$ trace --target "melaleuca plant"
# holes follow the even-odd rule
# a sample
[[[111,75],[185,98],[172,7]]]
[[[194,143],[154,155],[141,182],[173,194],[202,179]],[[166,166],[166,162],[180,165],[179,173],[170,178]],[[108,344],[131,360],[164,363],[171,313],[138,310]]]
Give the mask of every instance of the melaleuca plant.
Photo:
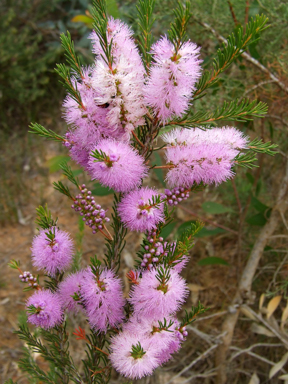
[[[188,295],[187,283],[180,273],[187,263],[194,236],[202,227],[200,221],[192,225],[173,243],[162,240],[161,232],[173,219],[174,207],[207,185],[217,185],[234,177],[237,166],[249,168],[255,166],[255,152],[273,155],[275,145],[256,139],[252,141],[233,126],[215,127],[217,121],[244,121],[265,115],[267,108],[264,103],[250,100],[226,102],[215,111],[195,110],[193,101],[205,95],[206,90],[217,82],[220,74],[264,31],[267,20],[264,16],[255,16],[244,29],[240,27],[227,39],[228,43],[217,51],[213,71],[202,71],[199,48],[185,33],[190,15],[189,1],[175,9],[175,20],[167,34],[154,43],[152,33],[154,0],[139,0],[138,10],[141,35],[134,38],[129,26],[108,16],[104,0],[98,0],[94,3],[93,14],[94,23],[91,37],[95,59],[93,66],[85,67],[78,59],[69,33],[60,37],[67,57],[67,65],[59,64],[56,70],[68,92],[63,104],[64,117],[69,127],[64,137],[37,124],[31,124],[31,132],[63,143],[73,160],[83,168],[89,177],[114,190],[114,202],[111,210],[105,211],[84,184],[80,184],[67,164],[60,165],[64,174],[72,184],[71,188],[60,181],[54,184],[55,189],[71,200],[71,206],[95,235],[102,236],[106,244],[105,265],[94,257],[86,268],[67,274],[73,260],[74,246],[70,235],[59,228],[47,207],[38,209],[39,234],[35,236],[32,245],[32,264],[36,269],[45,271],[46,281],[42,282],[30,272],[21,271],[19,262],[13,261],[10,266],[19,270],[21,282],[28,284],[27,289],[35,291],[26,302],[28,322],[41,329],[41,340],[28,326],[22,326],[17,333],[30,349],[41,354],[53,367],[49,372],[43,371],[28,354],[20,361],[20,367],[38,382],[53,383],[109,383],[112,367],[129,380],[152,374],[155,369],[169,361],[179,350],[188,335],[186,328],[197,316],[205,311],[200,303],[181,319],[176,317]],[[131,286],[129,298],[125,299],[122,293],[122,282],[117,274],[128,231],[143,232],[143,241],[135,260],[135,269],[127,273]],[[66,320],[72,312],[82,312],[91,328],[88,335],[80,325],[74,335],[86,341],[86,357],[81,368],[75,365],[69,351],[69,339],[66,329]],[[165,168],[167,188],[162,192],[144,182],[150,171],[156,168]],[[151,154],[160,148],[165,152],[166,165],[156,166],[151,159]]]

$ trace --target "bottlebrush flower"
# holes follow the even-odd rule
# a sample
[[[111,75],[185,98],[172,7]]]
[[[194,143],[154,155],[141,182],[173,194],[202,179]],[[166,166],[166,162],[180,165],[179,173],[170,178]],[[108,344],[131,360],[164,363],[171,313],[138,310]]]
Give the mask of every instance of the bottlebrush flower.
[[[113,270],[105,269],[99,272],[98,276],[95,276],[91,269],[87,269],[84,274],[83,284],[81,286],[81,295],[91,327],[98,331],[106,332],[108,326],[113,327],[117,326],[123,319],[123,307],[125,303],[122,293],[121,281],[114,275]]]
[[[66,270],[70,265],[72,261],[73,256],[74,248],[73,242],[70,236],[67,232],[60,230],[56,227],[52,227],[51,229],[40,230],[39,234],[34,237],[31,250],[32,252],[32,263],[38,270],[43,269],[50,275],[54,277],[57,272],[62,272]]]
[[[111,339],[110,348],[111,352],[109,356],[113,367],[124,376],[133,379],[139,379],[147,375],[152,374],[153,370],[159,366],[159,359],[157,358],[158,350],[157,346],[152,341],[152,340],[140,334],[136,335],[128,332],[120,332],[119,334]]]
[[[147,166],[144,165],[144,158],[139,155],[131,146],[125,143],[109,139],[103,139],[93,149],[90,155],[89,166],[89,171],[93,179],[99,180],[101,184],[113,189],[118,192],[128,192],[131,190],[136,188],[141,183],[141,179],[147,175]],[[103,152],[104,154],[103,160],[96,159],[93,155],[93,151]]]
[[[148,270],[144,272],[139,284],[132,287],[129,300],[134,308],[134,313],[140,316],[149,316],[152,318],[158,319],[168,317],[178,311],[181,305],[185,302],[188,292],[185,281],[177,272],[172,269],[169,270],[169,277],[166,282],[161,283],[156,277],[160,275],[158,269],[153,269],[150,271]]]
[[[144,76],[145,70],[138,50],[133,40],[132,33],[128,26],[120,21],[109,17],[107,28],[107,35],[108,43],[112,42],[112,47],[111,54],[113,58],[112,68],[108,66],[102,57],[104,54],[98,38],[94,31],[91,36],[94,47],[94,51],[97,55],[92,77],[93,88],[98,96],[94,99],[98,105],[107,105],[107,119],[109,127],[123,136],[122,140],[129,139],[131,131],[136,127],[145,123],[144,116],[146,112],[143,99],[142,91],[144,83]]]
[[[34,293],[27,301],[26,305],[28,318],[28,321],[33,324],[42,328],[47,329],[51,328],[61,323],[63,319],[63,312],[61,306],[61,302],[59,298],[58,294],[55,294],[48,290],[39,290]]]
[[[155,64],[151,66],[149,79],[145,87],[144,94],[145,102],[153,109],[155,114],[164,123],[174,115],[181,116],[188,109],[192,94],[195,88],[195,84],[201,73],[199,54],[200,48],[193,43],[189,41],[183,44],[176,54],[174,44],[172,44],[165,35],[156,43],[152,47],[152,52]]]
[[[83,306],[81,306],[81,286],[83,283],[84,271],[79,271],[66,277],[64,281],[60,282],[58,289],[59,298],[62,304],[62,307],[72,312],[77,312],[81,309],[83,309]]]
[[[242,149],[247,148],[248,138],[244,136],[242,132],[233,127],[226,126],[221,128],[202,129],[198,128],[185,129],[175,129],[161,136],[162,140],[168,144],[172,146],[179,146],[177,145],[185,146],[189,146],[193,145],[195,146],[209,144],[226,144],[229,148],[238,149]]]
[[[164,206],[162,202],[154,206],[151,205],[153,196],[155,197],[159,194],[155,190],[147,187],[137,190],[133,191],[123,197],[118,206],[118,211],[122,222],[131,230],[143,232],[155,228],[158,223],[164,220],[164,212],[163,214]]]
[[[179,324],[177,319],[171,317],[155,319],[153,317],[138,315],[136,312],[123,327],[124,331],[130,334],[138,335],[142,335],[150,339],[158,349],[158,353],[164,349],[166,349],[175,338],[175,329]],[[160,326],[160,322],[164,326],[164,321],[167,326],[166,330]],[[168,326],[171,320],[172,325],[169,328]]]
[[[229,148],[227,145],[214,143],[216,144],[205,144],[197,146],[182,146],[171,147],[166,150],[166,155],[167,163],[175,166],[169,170],[166,176],[166,179],[170,187],[184,187],[189,188],[195,183],[214,184],[212,183],[219,184],[234,176],[234,174],[231,169],[233,165],[233,160],[239,152],[236,150]]]

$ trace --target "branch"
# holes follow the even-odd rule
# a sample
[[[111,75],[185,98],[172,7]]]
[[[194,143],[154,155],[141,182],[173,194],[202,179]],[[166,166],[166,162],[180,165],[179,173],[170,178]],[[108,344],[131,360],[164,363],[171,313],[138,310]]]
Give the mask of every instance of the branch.
[[[245,300],[250,298],[253,279],[265,247],[270,237],[276,229],[279,219],[279,212],[286,212],[288,205],[285,200],[288,190],[288,162],[287,160],[285,174],[279,189],[277,199],[270,216],[265,225],[262,229],[254,245],[247,263],[242,273],[239,283],[237,291],[232,301],[232,305],[241,304]],[[219,346],[219,349],[216,356],[216,363],[218,367],[217,384],[221,384],[226,383],[226,354],[231,344],[235,328],[239,314],[239,309],[234,309],[236,310],[229,312],[222,325],[222,332],[226,331],[226,333],[222,340],[223,344]],[[269,324],[268,329],[272,328]],[[262,318],[261,322],[265,322]],[[270,329],[275,333],[275,330]]]
[[[169,380],[166,384],[170,384],[172,383],[179,377],[199,362],[207,357],[213,350],[217,348],[218,345],[216,344],[214,345],[213,345],[208,349],[204,352],[198,357],[185,367],[178,373]]]
[[[245,52],[241,53],[241,55],[244,59],[251,63],[259,69],[264,73],[268,75],[272,81],[276,83],[282,90],[288,94],[288,86],[287,86],[276,76],[266,67],[257,60],[254,58],[249,54]],[[222,42],[227,45],[228,44],[227,40],[208,24],[195,19],[196,23],[197,22],[203,27],[210,32],[221,42]],[[195,96],[198,93],[196,92]]]

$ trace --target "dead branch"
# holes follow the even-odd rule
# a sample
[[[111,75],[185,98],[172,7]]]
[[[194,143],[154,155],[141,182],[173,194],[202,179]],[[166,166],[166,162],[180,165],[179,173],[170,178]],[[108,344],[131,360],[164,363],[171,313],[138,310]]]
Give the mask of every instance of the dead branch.
[[[247,263],[243,271],[239,282],[238,289],[232,302],[232,306],[238,305],[243,303],[243,301],[251,300],[251,289],[254,276],[258,267],[259,262],[269,238],[274,233],[280,218],[279,212],[285,212],[288,207],[286,196],[288,189],[288,160],[286,166],[285,175],[280,186],[275,206],[273,207],[270,218],[267,221],[265,225],[260,232],[258,237],[254,245]],[[227,382],[226,367],[226,355],[231,344],[234,331],[239,315],[239,309],[235,308],[235,311],[230,311],[226,317],[222,325],[222,332],[226,332],[225,336],[222,339],[222,344],[220,345],[216,355],[216,366],[218,367],[217,384],[223,384]]]
[[[168,381],[166,384],[170,384],[177,378],[187,371],[195,365],[200,361],[207,357],[213,350],[217,348],[217,346],[219,345],[215,344],[205,351],[188,365],[185,367]]]

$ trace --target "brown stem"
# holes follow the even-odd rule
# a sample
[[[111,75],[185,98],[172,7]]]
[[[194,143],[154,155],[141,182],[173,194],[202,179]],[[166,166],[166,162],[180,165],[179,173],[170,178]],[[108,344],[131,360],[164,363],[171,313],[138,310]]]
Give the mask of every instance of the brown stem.
[[[232,186],[234,191],[237,202],[238,207],[239,211],[240,216],[241,215],[242,207],[241,208],[241,203],[240,201],[238,192],[236,187],[235,180],[233,179],[231,179]]]
[[[237,20],[233,7],[230,0],[228,0],[228,3],[231,14],[235,24],[237,26],[239,23]]]
[[[151,169],[168,169],[175,168],[175,166],[171,164],[171,165],[156,166],[151,167]]]
[[[113,240],[113,237],[106,226],[104,224],[104,228],[110,237],[110,240]]]
[[[133,130],[132,133],[133,136],[141,147],[144,148],[144,144],[141,142]]]
[[[249,0],[246,0],[245,15],[244,33],[245,35],[246,29],[246,25],[248,24],[249,16],[249,9],[250,7]]]

